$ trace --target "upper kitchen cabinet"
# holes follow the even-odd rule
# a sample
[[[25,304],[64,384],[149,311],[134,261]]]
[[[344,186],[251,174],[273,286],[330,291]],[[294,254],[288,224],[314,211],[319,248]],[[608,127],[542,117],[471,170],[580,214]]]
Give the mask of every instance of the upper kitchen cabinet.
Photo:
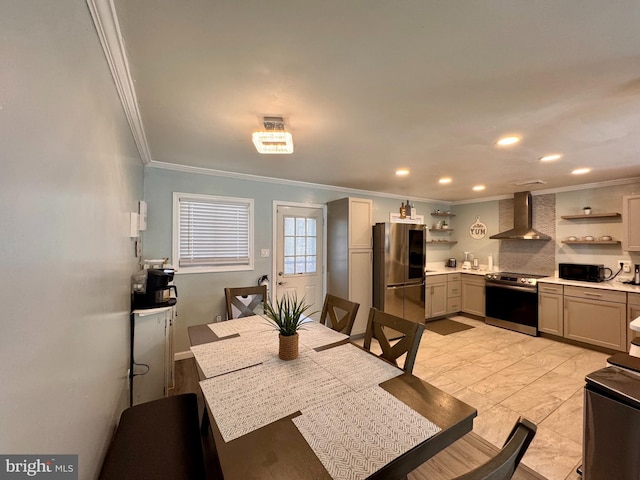
[[[624,251],[640,251],[640,194],[636,194],[634,195],[628,195],[623,197],[623,238],[622,242]]]
[[[352,249],[372,249],[372,200],[359,198],[344,198],[337,200],[328,202],[328,228],[329,242],[340,242],[341,247]]]

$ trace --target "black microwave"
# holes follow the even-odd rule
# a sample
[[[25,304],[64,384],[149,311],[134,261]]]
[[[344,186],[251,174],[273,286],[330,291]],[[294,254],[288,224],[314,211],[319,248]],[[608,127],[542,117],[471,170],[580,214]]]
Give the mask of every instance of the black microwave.
[[[605,267],[601,264],[583,264],[561,263],[559,265],[559,277],[563,279],[580,281],[595,282],[601,282],[605,280]]]

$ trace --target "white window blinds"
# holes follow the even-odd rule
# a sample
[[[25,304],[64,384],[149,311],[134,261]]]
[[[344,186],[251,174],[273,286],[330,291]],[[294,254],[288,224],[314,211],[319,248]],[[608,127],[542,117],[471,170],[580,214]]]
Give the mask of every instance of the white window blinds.
[[[200,196],[196,198],[184,196],[178,196],[178,246],[177,250],[179,267],[212,267],[216,270],[226,270],[218,267],[252,267],[251,244],[252,200]]]

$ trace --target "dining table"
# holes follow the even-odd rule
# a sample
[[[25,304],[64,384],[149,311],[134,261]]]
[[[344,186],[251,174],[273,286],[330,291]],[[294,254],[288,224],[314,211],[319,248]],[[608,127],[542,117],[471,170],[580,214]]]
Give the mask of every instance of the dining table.
[[[188,327],[191,350],[196,360],[202,393],[205,401],[204,418],[211,428],[219,468],[225,479],[293,479],[297,480],[342,479],[349,480],[403,478],[430,458],[472,430],[476,409],[412,374],[408,373],[353,343],[350,338],[315,321],[306,322],[299,331],[299,357],[286,361],[278,359],[278,332],[263,316],[255,316]]]

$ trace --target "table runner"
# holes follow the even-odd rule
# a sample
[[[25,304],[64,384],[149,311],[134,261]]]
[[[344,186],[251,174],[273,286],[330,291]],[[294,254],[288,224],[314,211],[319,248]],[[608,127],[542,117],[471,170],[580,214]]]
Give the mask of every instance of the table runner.
[[[217,336],[239,335],[235,337],[190,347],[205,377],[209,378],[258,364],[276,359],[278,352],[278,332],[268,322],[265,318],[256,315],[208,325]],[[310,348],[316,348],[345,340],[348,336],[330,329],[308,318],[299,331],[299,350],[304,351]]]
[[[407,451],[440,431],[439,427],[378,386],[356,392],[348,392],[332,402],[314,406],[302,410],[302,415],[293,419],[294,423],[333,479],[356,480],[364,479]]]
[[[269,361],[278,359],[278,347],[279,343],[277,331],[271,330],[263,334],[257,335],[246,332],[238,337],[231,338],[220,341],[193,346],[191,350],[205,377],[210,378]],[[302,352],[308,348],[301,343],[298,349]]]
[[[318,354],[311,349],[301,353],[299,358],[293,361],[283,361],[276,358],[268,362],[205,380],[200,382],[203,393],[224,439],[227,442],[298,411],[318,403],[333,403],[337,397],[349,391],[348,387],[311,359]]]

